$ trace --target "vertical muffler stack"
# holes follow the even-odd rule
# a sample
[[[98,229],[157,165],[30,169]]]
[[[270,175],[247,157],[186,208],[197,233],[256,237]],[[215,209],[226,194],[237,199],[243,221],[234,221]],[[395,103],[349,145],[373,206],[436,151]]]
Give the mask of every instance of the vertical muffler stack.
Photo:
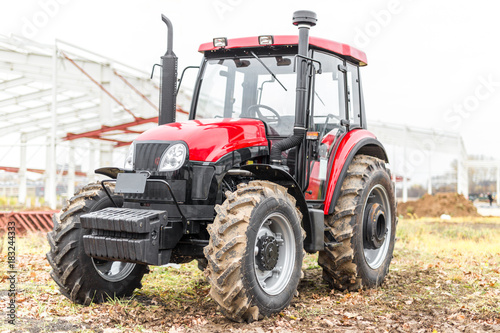
[[[306,124],[307,94],[307,71],[308,61],[303,57],[308,57],[309,43],[309,31],[311,27],[316,25],[317,17],[315,12],[304,10],[294,12],[293,17],[293,24],[297,26],[299,30],[298,46],[297,73],[296,98],[295,109],[295,115],[294,134],[290,137],[273,144],[271,151],[270,157],[272,165],[281,165],[282,160],[281,153],[286,150],[298,146],[303,142],[307,129],[305,128]],[[297,179],[300,185],[304,182],[300,179]]]
[[[306,126],[307,92],[307,60],[303,58],[298,58],[296,94],[295,115],[294,134],[296,130],[300,130],[302,138],[306,131],[305,124]],[[311,11],[302,10],[294,12],[293,17],[293,24],[297,26],[299,31],[298,46],[298,55],[304,57],[308,57],[309,45],[309,31],[311,27],[315,26],[317,21],[316,14]]]
[[[176,110],[177,68],[177,58],[172,49],[173,47],[173,30],[171,22],[166,16],[162,15],[162,20],[167,25],[168,33],[167,50],[164,56],[161,57],[161,61],[162,69],[161,73],[160,100],[160,111],[158,124],[160,125],[175,122]]]

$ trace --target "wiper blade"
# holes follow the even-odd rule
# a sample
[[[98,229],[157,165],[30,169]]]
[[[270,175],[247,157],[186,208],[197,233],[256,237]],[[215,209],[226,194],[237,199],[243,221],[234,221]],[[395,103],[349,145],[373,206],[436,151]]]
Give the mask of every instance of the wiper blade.
[[[250,51],[250,52],[254,58],[256,58],[275,80],[282,86],[285,91],[287,91],[286,87],[282,84],[276,76],[271,70],[271,69],[267,67],[261,59],[252,51]]]

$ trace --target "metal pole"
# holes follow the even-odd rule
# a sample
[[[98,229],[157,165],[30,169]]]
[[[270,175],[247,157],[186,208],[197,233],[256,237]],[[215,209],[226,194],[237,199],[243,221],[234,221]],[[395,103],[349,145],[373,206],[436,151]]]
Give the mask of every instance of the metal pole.
[[[103,126],[103,125],[110,126],[112,121],[112,108],[110,99],[105,95],[112,95],[111,84],[111,70],[110,65],[106,64],[101,65],[100,78],[100,84],[103,88],[100,92],[100,125]]]
[[[27,188],[27,147],[26,145],[27,141],[26,134],[22,132],[21,136],[20,159],[20,167],[18,172],[19,178],[19,185],[18,200],[19,204],[26,204]]]
[[[91,182],[97,181],[97,174],[94,172],[97,167],[96,158],[97,153],[100,152],[100,146],[100,142],[89,142],[89,168],[87,172],[87,176],[90,183]],[[99,154],[99,159],[100,157],[100,153]]]
[[[432,195],[432,170],[431,168],[432,154],[429,156],[428,165],[428,194],[431,195]]]
[[[457,193],[462,194],[467,200],[469,196],[468,189],[468,168],[467,155],[464,148],[461,136],[458,136],[458,149],[457,170]]]
[[[496,183],[496,200],[498,205],[500,205],[500,163],[498,164],[497,165]]]
[[[111,125],[112,120],[112,113],[111,102],[107,97],[106,99],[105,91],[107,91],[111,94],[113,94],[112,73],[112,71],[109,65],[102,65],[101,67],[100,80],[100,84],[106,89],[101,91],[100,110],[100,116],[101,126]],[[109,143],[101,142],[99,146],[99,166],[105,167],[106,166],[112,166],[112,150],[113,146]]]
[[[57,105],[57,58],[58,56],[57,41],[54,46],[53,58],[52,67],[52,98],[51,121],[51,131],[49,149],[49,153],[48,155],[49,159],[47,162],[48,170],[47,168],[48,176],[48,188],[46,188],[47,194],[48,203],[51,209],[56,209],[56,166],[57,168],[56,159],[56,147]]]
[[[69,146],[69,154],[68,158],[69,158],[68,164],[67,187],[67,198],[69,199],[74,195],[75,191],[75,150],[74,143],[70,141]]]
[[[49,189],[51,185],[50,179],[50,175],[51,161],[52,159],[50,145],[51,140],[50,137],[50,133],[46,138],[45,156],[46,160],[45,166],[44,181],[44,201],[45,201],[44,205],[48,205],[46,204],[49,203],[50,199]]]
[[[408,197],[407,178],[407,169],[403,167],[402,177],[403,175],[403,180],[402,199],[403,203],[405,203],[408,201]],[[403,151],[403,161],[407,162],[407,153],[406,155],[407,149],[406,144],[407,140],[408,132],[406,127],[405,129],[405,137]]]

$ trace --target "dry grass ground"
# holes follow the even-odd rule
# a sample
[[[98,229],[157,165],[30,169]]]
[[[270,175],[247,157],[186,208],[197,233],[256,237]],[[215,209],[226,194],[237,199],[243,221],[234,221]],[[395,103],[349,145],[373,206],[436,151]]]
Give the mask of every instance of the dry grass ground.
[[[444,222],[437,219],[400,220],[397,232],[397,241],[393,261],[389,275],[381,288],[350,293],[344,293],[329,289],[321,280],[321,270],[317,265],[316,256],[308,255],[304,263],[305,276],[299,287],[299,294],[288,308],[281,313],[252,324],[233,323],[224,318],[208,295],[209,286],[194,262],[180,267],[152,267],[151,273],[145,277],[143,289],[136,291],[134,297],[86,307],[73,304],[60,294],[49,275],[50,268],[44,255],[48,248],[44,235],[30,235],[18,239],[18,266],[17,325],[6,324],[7,284],[5,272],[0,274],[0,331],[41,332],[75,331],[82,332],[301,332],[344,332],[351,331],[374,332],[457,332],[500,331],[500,218],[462,218]],[[2,273],[6,271],[6,246],[0,256]]]

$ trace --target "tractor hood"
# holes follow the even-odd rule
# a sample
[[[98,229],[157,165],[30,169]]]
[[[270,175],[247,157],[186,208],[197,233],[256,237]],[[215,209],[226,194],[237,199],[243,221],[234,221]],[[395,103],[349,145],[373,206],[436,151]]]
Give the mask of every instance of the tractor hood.
[[[255,119],[221,119],[215,119],[191,120],[188,121],[165,124],[149,130],[138,136],[135,141],[183,141],[188,145],[189,151],[189,159],[195,161],[215,162],[223,156],[233,151],[244,148],[258,146],[268,146],[268,141],[266,137],[265,125],[262,121]]]

